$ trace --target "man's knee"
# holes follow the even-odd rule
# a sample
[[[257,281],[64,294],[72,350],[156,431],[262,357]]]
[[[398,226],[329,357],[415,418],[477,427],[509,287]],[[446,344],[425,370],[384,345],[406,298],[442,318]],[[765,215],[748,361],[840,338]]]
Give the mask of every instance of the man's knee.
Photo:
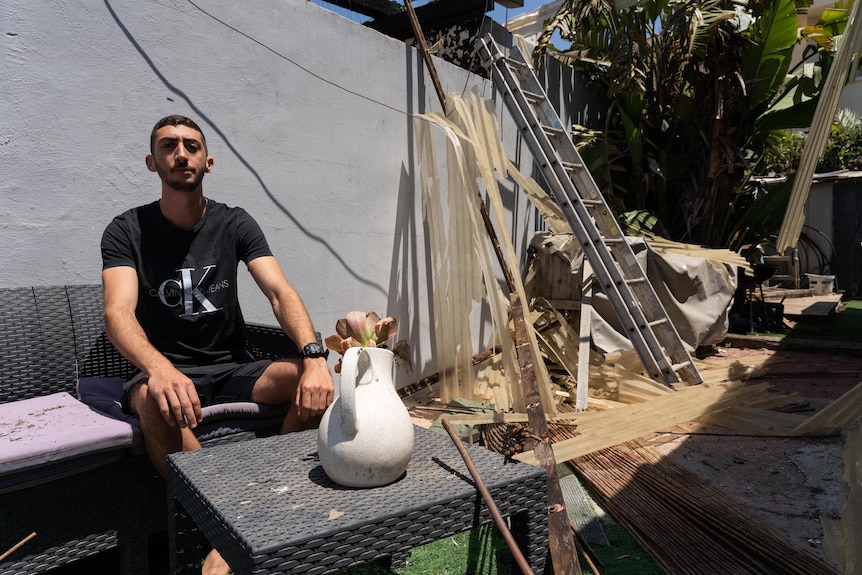
[[[129,391],[129,402],[131,410],[138,417],[141,422],[142,430],[146,432],[147,428],[154,424],[158,424],[160,419],[164,420],[157,402],[149,393],[147,382],[145,380],[136,384]]]
[[[252,401],[260,403],[279,405],[289,404],[294,401],[297,387],[301,373],[301,366],[298,360],[285,359],[272,362],[256,382],[252,390]]]
[[[137,382],[125,392],[129,411],[134,414],[140,416],[140,411],[144,408],[146,401],[146,397],[148,393],[146,380],[142,380]]]

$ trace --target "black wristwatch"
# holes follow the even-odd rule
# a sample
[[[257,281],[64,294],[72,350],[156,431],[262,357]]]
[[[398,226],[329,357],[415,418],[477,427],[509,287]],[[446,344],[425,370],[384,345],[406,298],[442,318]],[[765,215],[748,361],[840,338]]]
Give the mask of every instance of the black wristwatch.
[[[302,358],[319,358],[321,357],[325,359],[328,358],[329,350],[325,348],[315,341],[304,346],[302,350]]]

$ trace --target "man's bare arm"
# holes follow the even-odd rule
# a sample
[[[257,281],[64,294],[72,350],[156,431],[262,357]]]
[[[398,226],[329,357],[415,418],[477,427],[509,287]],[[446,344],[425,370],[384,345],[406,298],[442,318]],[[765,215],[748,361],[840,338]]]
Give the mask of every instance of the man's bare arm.
[[[183,426],[187,423],[193,428],[202,420],[200,401],[192,381],[176,369],[167,358],[150,343],[135,314],[138,295],[137,271],[130,267],[121,266],[105,269],[102,274],[104,306],[104,320],[107,337],[123,356],[148,375],[148,387],[150,395],[158,402],[161,413],[170,424],[178,422]]]
[[[305,307],[298,294],[286,279],[276,259],[271,256],[257,257],[248,264],[248,268],[256,282],[273,307],[273,312],[279,324],[288,336],[300,347],[308,343],[318,341],[311,320]]]
[[[276,259],[270,255],[253,259],[248,265],[249,271],[264,294],[271,303],[275,317],[286,334],[300,347],[317,340],[311,319],[299,295],[286,279]],[[328,366],[324,358],[305,358],[296,399],[300,418],[304,421],[311,417],[321,414],[332,401],[334,396],[334,387]]]

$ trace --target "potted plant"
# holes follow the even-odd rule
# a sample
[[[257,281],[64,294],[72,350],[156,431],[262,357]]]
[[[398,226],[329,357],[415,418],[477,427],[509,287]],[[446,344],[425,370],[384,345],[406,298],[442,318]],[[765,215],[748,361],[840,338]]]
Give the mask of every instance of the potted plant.
[[[336,324],[336,334],[328,336],[325,340],[326,347],[343,355],[350,347],[379,347],[388,348],[386,343],[394,337],[397,331],[397,320],[390,316],[381,319],[377,313],[355,310],[348,313],[345,317],[338,320]],[[340,358],[334,369],[336,373],[340,373],[342,360]]]
[[[334,369],[341,375],[336,398],[323,415],[318,431],[318,451],[322,467],[328,477],[338,484],[350,487],[375,487],[391,483],[404,474],[412,454],[413,440],[413,426],[408,412],[394,388],[394,375],[395,355],[386,345],[397,333],[397,321],[391,317],[381,318],[374,312],[353,311],[337,321],[335,334],[325,338],[326,347],[343,355]]]

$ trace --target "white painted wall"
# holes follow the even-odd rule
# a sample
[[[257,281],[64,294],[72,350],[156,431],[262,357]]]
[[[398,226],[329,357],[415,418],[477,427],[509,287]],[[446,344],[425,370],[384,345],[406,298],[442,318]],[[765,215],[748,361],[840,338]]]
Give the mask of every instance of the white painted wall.
[[[403,44],[303,0],[194,0],[85,0],[77,2],[6,0],[0,4],[0,230],[0,287],[100,282],[99,237],[114,214],[158,198],[159,180],[144,167],[150,129],[158,118],[174,112],[195,118],[205,131],[216,167],[204,182],[206,196],[243,207],[258,219],[292,283],[302,295],[319,331],[333,334],[335,321],[352,308],[396,315],[413,347],[417,372],[402,376],[402,384],[434,371],[426,249],[413,140],[412,115],[440,108],[420,55]],[[435,62],[445,90],[460,92],[476,87],[490,98],[491,84],[441,60]],[[243,305],[248,320],[273,323],[268,305],[244,273]],[[503,132],[511,143],[517,135],[503,112]],[[518,246],[525,246],[531,231],[516,232]],[[510,154],[529,167],[528,154]],[[532,219],[522,214],[512,218],[519,225]],[[524,206],[524,199],[511,199],[511,205]]]

